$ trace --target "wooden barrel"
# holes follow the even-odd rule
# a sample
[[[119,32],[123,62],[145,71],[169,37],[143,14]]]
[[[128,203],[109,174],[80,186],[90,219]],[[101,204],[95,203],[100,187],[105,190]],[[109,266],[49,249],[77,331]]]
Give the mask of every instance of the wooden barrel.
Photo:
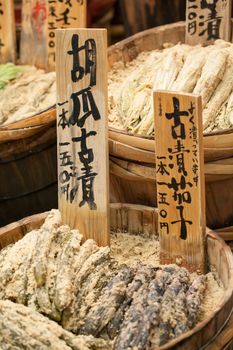
[[[156,170],[154,165],[137,161],[128,161],[115,157],[110,156],[110,193],[112,202],[127,202],[153,206],[157,206],[156,193]],[[213,229],[227,227],[233,225],[233,157],[231,158],[213,162],[205,163],[205,181],[206,203],[206,213],[207,225]]]
[[[226,349],[230,350],[233,345],[233,334],[232,330],[233,324],[233,319],[232,315],[233,307],[233,256],[231,251],[224,241],[213,232],[207,228],[207,251],[209,264],[216,269],[225,289],[225,294],[221,303],[217,309],[212,311],[210,315],[203,321],[198,323],[193,329],[162,346],[157,348],[159,350],[166,350],[170,349],[183,350],[220,350]],[[157,234],[157,212],[155,208],[137,205],[123,204],[116,203],[111,205],[110,216],[110,221],[111,231],[116,232],[127,232],[133,234],[140,234],[153,235]],[[48,214],[46,213],[31,216],[9,225],[0,229],[0,249],[6,246],[17,241],[32,229],[39,228]]]
[[[57,174],[56,137],[56,130],[54,109],[43,112],[37,115],[9,125],[5,127],[0,127],[0,180],[1,184],[0,191],[0,227],[8,223],[32,214],[47,210],[57,206]]]
[[[150,51],[156,49],[162,49],[164,43],[171,43],[175,44],[179,43],[184,43],[185,37],[185,22],[179,22],[171,24],[165,25],[146,30],[132,36],[116,44],[109,47],[108,52],[108,58],[109,68],[110,70],[115,63],[120,61],[126,64],[136,58],[142,51]],[[123,131],[111,127],[109,132],[110,146],[110,152],[113,152],[113,155],[123,157],[123,159],[134,160],[135,155],[137,152],[142,155],[142,151],[150,157],[152,152],[154,154],[154,140],[153,136],[144,136],[136,135]],[[233,156],[233,128],[230,129],[204,134],[204,142],[205,162],[227,158]]]
[[[135,135],[109,127],[109,151],[111,158],[111,165],[110,169],[111,173],[111,200],[117,202],[131,202],[146,205],[156,205],[155,173],[154,169],[155,165],[155,144],[153,136],[145,136]],[[210,133],[204,135],[204,150],[206,185],[206,196],[207,222],[210,228],[218,228],[233,225],[233,127],[232,129]],[[164,43],[169,42],[175,44],[179,42],[184,42],[185,34],[185,26],[184,21],[172,24],[166,25],[147,30],[137,34],[110,47],[108,51],[108,60],[110,70],[115,62],[121,61],[125,63],[129,62],[136,58],[141,51],[149,51],[155,49],[161,49]]]

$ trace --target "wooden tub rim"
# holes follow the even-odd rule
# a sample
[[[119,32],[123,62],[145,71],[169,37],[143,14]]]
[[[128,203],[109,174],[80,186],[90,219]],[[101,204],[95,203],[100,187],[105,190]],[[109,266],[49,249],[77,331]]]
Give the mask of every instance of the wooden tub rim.
[[[50,125],[56,121],[56,106],[53,105],[42,111],[38,112],[37,113],[18,120],[13,122],[6,125],[0,125],[0,139],[1,137],[1,133],[8,132],[21,131],[21,130],[37,128],[41,127],[45,127],[48,125]],[[50,116],[48,119],[48,115]],[[43,121],[40,120],[43,119]]]
[[[154,140],[155,136],[153,135],[149,135],[139,134],[133,133],[129,131],[111,126],[109,126],[109,131],[113,133],[123,134],[130,137],[137,137],[141,139],[152,140]],[[207,133],[203,132],[203,137],[205,138],[209,138],[213,136],[220,136],[233,133],[233,127],[231,127],[231,128],[213,131]]]
[[[207,244],[208,246],[208,240],[214,240],[218,242],[223,250],[225,254],[227,263],[229,268],[228,286],[225,290],[224,297],[218,307],[206,318],[202,321],[197,323],[195,327],[175,339],[168,342],[164,345],[159,347],[154,348],[151,350],[168,350],[172,347],[177,345],[184,340],[186,340],[191,336],[200,331],[212,321],[225,305],[231,298],[233,301],[233,255],[230,249],[223,240],[215,233],[210,229],[206,227]],[[18,228],[23,227],[22,231],[24,235],[28,233],[27,229],[27,225],[31,222],[37,222],[45,220],[49,212],[48,210],[47,212],[36,214],[29,216],[0,228],[0,242],[2,236],[9,234]],[[150,210],[156,211],[156,208],[148,206],[135,204],[121,203],[113,203],[109,205],[111,209],[120,210],[135,209],[143,211]],[[215,334],[207,343],[197,350],[203,350],[211,344],[218,336],[222,331],[227,324],[233,314],[233,302],[232,307],[229,313],[221,326]]]

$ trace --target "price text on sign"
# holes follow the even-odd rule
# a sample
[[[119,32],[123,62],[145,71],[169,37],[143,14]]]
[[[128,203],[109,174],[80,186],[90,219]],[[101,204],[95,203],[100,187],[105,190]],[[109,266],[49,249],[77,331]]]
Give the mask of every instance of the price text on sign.
[[[156,165],[157,197],[159,213],[159,226],[161,249],[161,263],[179,263],[191,270],[197,270],[204,271],[204,251],[205,245],[204,241],[205,231],[204,176],[203,171],[202,132],[201,107],[201,97],[188,94],[181,94],[170,92],[158,91],[154,93],[156,154]]]
[[[13,62],[15,62],[16,57],[15,56],[15,28],[14,11],[14,7],[13,0],[1,0],[0,3],[0,63]]]
[[[47,27],[47,40],[48,62],[48,69],[55,69],[55,30],[61,28],[86,28],[86,0],[47,0],[47,10],[48,14]]]
[[[108,156],[107,123],[107,35],[104,29],[84,29],[80,30],[57,30],[56,35],[56,48],[57,62],[56,66],[57,80],[57,121],[58,143],[58,181],[59,207],[62,213],[64,223],[68,224],[73,228],[78,228],[85,238],[94,238],[102,245],[107,245],[109,229],[108,218]]]
[[[223,39],[229,41],[231,33],[230,25],[231,15],[231,0],[186,0],[186,44],[196,44],[207,43],[213,41],[217,39]]]

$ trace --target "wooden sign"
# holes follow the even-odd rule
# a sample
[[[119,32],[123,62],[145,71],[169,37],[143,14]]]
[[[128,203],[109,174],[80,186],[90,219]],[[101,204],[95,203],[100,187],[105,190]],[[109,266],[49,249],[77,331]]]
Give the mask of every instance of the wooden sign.
[[[14,4],[13,0],[1,0],[0,3],[0,63],[15,62],[16,58],[16,52],[15,48],[16,44],[15,39],[15,27],[14,8]]]
[[[23,0],[22,7],[22,25],[20,45],[20,60],[21,64],[35,65],[40,68],[46,69],[50,71],[55,70],[55,30],[59,28],[77,28],[86,27],[86,0]]]
[[[217,39],[223,39],[227,41],[231,41],[231,10],[232,0],[186,0],[186,35],[185,42],[191,45],[202,44],[206,44],[212,42]]]
[[[85,238],[94,238],[99,244],[104,246],[109,244],[109,216],[108,143],[107,96],[107,33],[105,29],[83,29],[79,30],[67,29],[56,31],[56,45],[57,103],[57,126],[58,148],[58,186],[59,208],[62,214],[63,222],[74,228],[78,228]]]
[[[22,23],[20,43],[20,63],[22,64],[35,65],[39,68],[45,68],[47,58],[46,47],[46,23],[47,13],[46,4],[46,0],[23,0],[22,5]]]
[[[161,255],[161,264],[176,263],[187,268],[188,270],[204,272],[205,266],[205,205],[204,182],[204,170],[202,135],[202,114],[201,97],[196,95],[161,91],[156,91],[154,95],[156,155],[156,168],[157,196],[159,215],[159,224]]]
[[[55,30],[61,28],[86,28],[86,0],[63,0],[65,1],[57,0],[47,0],[47,10],[48,14],[47,25],[47,53],[48,55],[47,68],[48,71],[55,70]]]

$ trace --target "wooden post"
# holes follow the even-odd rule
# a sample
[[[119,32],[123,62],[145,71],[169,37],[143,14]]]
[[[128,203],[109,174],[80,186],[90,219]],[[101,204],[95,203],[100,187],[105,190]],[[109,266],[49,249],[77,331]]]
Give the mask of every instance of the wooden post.
[[[190,45],[203,44],[207,44],[217,39],[223,39],[227,41],[231,41],[231,12],[232,0],[186,0],[186,33],[185,42]]]
[[[61,28],[86,28],[86,0],[74,0],[63,2],[58,2],[58,0],[47,0],[47,11],[48,15],[47,22],[47,58],[47,71],[55,70],[55,30]]]
[[[20,64],[34,65],[40,68],[45,68],[46,58],[46,19],[47,15],[46,4],[46,0],[23,0],[22,5],[22,22],[20,42]]]
[[[205,204],[204,181],[204,170],[202,130],[202,116],[201,97],[196,95],[172,92],[156,91],[154,96],[155,123],[157,196],[159,215],[159,226],[161,250],[161,264],[176,263],[185,267],[190,271],[198,271],[203,273],[205,270]]]
[[[100,245],[109,245],[109,216],[108,141],[107,100],[107,33],[105,29],[56,30],[56,54],[57,60],[56,64],[57,82],[57,126],[58,148],[58,190],[59,208],[62,214],[63,222],[74,228],[78,228],[85,238],[94,238]]]
[[[1,0],[0,3],[0,63],[13,62],[15,62],[16,58],[16,52],[15,48],[16,44],[15,39],[15,24],[14,9],[14,5],[13,0]]]

